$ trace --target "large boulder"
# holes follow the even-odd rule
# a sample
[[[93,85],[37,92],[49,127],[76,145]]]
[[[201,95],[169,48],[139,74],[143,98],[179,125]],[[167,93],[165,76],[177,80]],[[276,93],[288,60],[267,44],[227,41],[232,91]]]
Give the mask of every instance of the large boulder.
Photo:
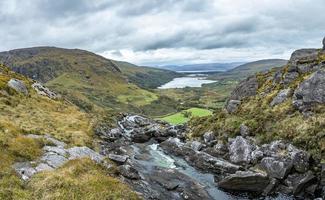
[[[246,97],[248,97],[256,95],[258,87],[258,82],[256,76],[251,76],[249,77],[243,81],[239,83],[239,85],[235,88],[231,94],[229,99],[232,100],[240,100]]]
[[[83,158],[87,157],[98,163],[100,163],[104,160],[104,156],[101,155],[93,150],[89,148],[84,146],[85,147],[73,147],[69,149],[67,149],[67,151],[69,154],[69,160],[71,160]]]
[[[238,109],[239,105],[240,107],[241,101],[239,100],[229,100],[226,106],[226,109],[228,113],[235,113]]]
[[[33,84],[32,83],[32,88],[40,95],[42,95],[52,99],[56,99],[60,97],[60,96],[53,92],[49,89],[41,84],[42,83],[37,82]]]
[[[289,160],[281,159],[270,157],[266,157],[261,160],[261,164],[260,164],[263,170],[265,170],[269,176],[275,178],[279,179],[283,179],[289,174],[291,169],[292,169],[292,162]]]
[[[311,171],[306,172],[308,173],[302,174],[295,174],[289,175],[287,179],[284,181],[287,186],[292,189],[292,191],[294,195],[298,195],[301,191],[305,190],[309,186],[310,186],[318,181]]]
[[[307,80],[303,81],[295,91],[293,97],[293,105],[298,109],[303,111],[309,108],[311,105],[316,104],[324,104],[325,102],[325,69],[321,69],[311,75]]]
[[[16,92],[21,93],[25,95],[29,94],[28,93],[28,90],[26,86],[23,81],[16,79],[12,78],[14,79],[10,79],[7,84],[8,86],[9,87],[15,90]]]
[[[232,174],[226,177],[218,183],[218,187],[228,190],[236,191],[255,192],[262,193],[266,188],[269,185],[270,181],[267,175],[260,173],[249,171],[238,171],[234,174]]]
[[[233,140],[229,146],[230,161],[236,164],[249,164],[251,161],[251,154],[254,149],[254,145],[253,145],[246,139],[241,136],[237,136],[234,141]]]
[[[290,92],[290,89],[284,89],[280,91],[277,95],[272,101],[270,104],[271,108],[272,107],[279,104],[283,103],[289,96]]]
[[[293,166],[296,171],[302,173],[306,172],[309,168],[310,155],[306,152],[302,150],[298,149],[292,145],[290,144],[287,149],[288,149],[289,155],[292,161]]]

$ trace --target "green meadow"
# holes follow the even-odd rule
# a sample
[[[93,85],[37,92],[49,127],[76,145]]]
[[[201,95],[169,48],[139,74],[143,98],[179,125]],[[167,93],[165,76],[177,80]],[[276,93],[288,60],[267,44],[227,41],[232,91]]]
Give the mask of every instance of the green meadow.
[[[191,118],[196,117],[202,117],[212,115],[212,111],[206,109],[198,108],[191,108],[177,113],[160,118],[160,120],[162,120],[174,125],[183,124],[190,120]]]

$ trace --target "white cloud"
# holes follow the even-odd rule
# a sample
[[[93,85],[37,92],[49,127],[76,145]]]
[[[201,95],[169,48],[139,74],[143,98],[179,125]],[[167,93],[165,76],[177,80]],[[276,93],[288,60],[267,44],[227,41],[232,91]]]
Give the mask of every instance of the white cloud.
[[[145,65],[179,63],[218,62],[227,61],[252,60],[273,57],[288,58],[293,49],[308,47],[319,47],[321,39],[325,34],[325,0],[319,0],[215,0],[136,0],[102,0],[98,1],[88,0],[31,0],[27,1],[9,0],[1,0],[0,5],[0,50],[6,50],[34,46],[56,46],[70,48],[80,48],[95,52],[110,58],[120,59]]]

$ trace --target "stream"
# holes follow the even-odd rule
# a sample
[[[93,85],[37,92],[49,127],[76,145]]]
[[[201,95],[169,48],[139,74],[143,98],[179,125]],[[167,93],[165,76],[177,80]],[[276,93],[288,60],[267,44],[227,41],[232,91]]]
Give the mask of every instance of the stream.
[[[146,199],[176,200],[179,199],[222,200],[220,199],[235,200],[260,199],[262,198],[254,198],[244,193],[229,193],[218,188],[215,182],[215,177],[218,174],[207,173],[197,169],[192,166],[186,161],[182,157],[166,154],[157,141],[158,137],[149,139],[148,141],[139,143],[133,141],[132,135],[140,134],[132,132],[137,128],[144,132],[155,128],[156,124],[150,124],[147,129],[142,127],[147,121],[142,121],[139,127],[135,122],[137,116],[128,116],[118,123],[119,127],[123,132],[123,135],[120,139],[106,145],[106,149],[110,153],[128,155],[128,160],[121,166],[128,166],[126,171],[121,178]],[[281,195],[274,197],[263,197],[262,199],[266,199],[287,200],[292,198]],[[154,130],[160,130],[160,125]]]

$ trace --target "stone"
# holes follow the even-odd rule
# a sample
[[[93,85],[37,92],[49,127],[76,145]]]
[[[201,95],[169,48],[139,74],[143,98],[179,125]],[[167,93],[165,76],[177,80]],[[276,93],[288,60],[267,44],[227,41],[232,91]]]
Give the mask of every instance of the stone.
[[[271,177],[270,182],[267,187],[263,190],[263,195],[266,196],[272,194],[272,193],[278,184],[279,182],[276,178],[272,178]]]
[[[311,171],[306,172],[308,173],[302,174],[293,174],[289,175],[285,182],[288,187],[292,188],[293,193],[294,195],[298,195],[301,192],[306,188],[317,182],[317,180],[316,178]]]
[[[250,131],[249,127],[244,124],[241,124],[239,128],[240,128],[240,135],[244,137],[249,136],[250,135]]]
[[[134,129],[132,132],[131,136],[131,140],[136,143],[143,143],[147,142],[151,139],[153,135],[149,132],[144,132],[143,130],[139,129]]]
[[[48,152],[46,153],[41,157],[41,161],[45,163],[51,167],[53,168],[57,168],[61,166],[67,162],[69,160],[65,157],[52,152]]]
[[[23,180],[27,180],[31,178],[36,172],[37,174],[37,172],[32,166],[29,162],[21,162],[19,163],[15,163],[13,166],[14,169],[19,175]]]
[[[289,173],[292,168],[292,162],[287,160],[270,157],[266,157],[261,160],[261,164],[260,164],[263,170],[265,170],[269,176],[275,178],[280,179],[284,179]]]
[[[51,146],[45,146],[44,145],[43,150],[47,152],[51,152],[55,153],[64,157],[67,157],[67,152],[63,147]]]
[[[325,102],[325,71],[324,69],[320,69],[312,74],[309,78],[302,82],[299,86],[295,91],[293,97],[293,106],[301,111],[308,110],[311,105],[316,104],[324,104]]]
[[[8,83],[7,84],[10,88],[14,89],[16,92],[21,93],[25,95],[28,95],[28,90],[26,86],[23,81],[16,79],[10,79]]]
[[[226,108],[227,112],[231,114],[231,113],[235,113],[238,109],[239,105],[240,107],[241,101],[239,100],[229,100],[229,101],[226,106]]]
[[[325,186],[325,163],[322,163],[321,166],[321,171],[320,184],[323,186]]]
[[[256,95],[258,87],[258,82],[256,76],[254,75],[255,76],[251,76],[240,82],[238,86],[235,88],[231,94],[229,99],[232,100],[240,100],[244,98]]]
[[[91,149],[87,147],[72,147],[74,148],[67,149],[67,153],[68,152],[70,156],[69,155],[69,160],[71,160],[83,158],[88,157],[97,163],[101,163],[104,159],[104,156],[103,156]]]
[[[122,155],[110,154],[108,155],[109,159],[113,160],[113,161],[118,163],[120,164],[124,164],[127,160],[129,157],[130,156]]]
[[[129,179],[136,180],[142,179],[141,178],[137,170],[132,167],[133,166],[127,165],[122,165],[118,167],[118,170],[121,175]]]
[[[252,150],[251,157],[251,161],[253,164],[257,164],[264,156],[263,150],[262,152],[260,149],[261,148],[256,148],[253,152]]]
[[[254,146],[247,140],[241,136],[237,136],[235,139],[229,146],[230,161],[236,164],[249,164],[251,161],[251,154],[254,149]]]
[[[276,97],[274,97],[274,98],[270,104],[271,107],[275,106],[284,102],[288,98],[290,93],[290,89],[284,89],[282,90],[278,93]]]
[[[41,95],[45,96],[51,99],[56,99],[60,97],[60,96],[53,92],[48,89],[48,88],[44,86],[40,83],[38,82],[36,82],[32,84],[32,88],[40,95]]]
[[[53,138],[47,135],[45,137],[48,141],[52,143],[56,146],[60,147],[64,147],[67,146],[66,143],[63,142]]]
[[[215,138],[215,136],[213,132],[206,132],[205,134],[204,132],[203,139],[205,143],[208,143],[214,140]]]
[[[290,85],[291,83],[299,77],[299,73],[294,71],[295,72],[289,72],[286,74],[285,75],[283,80],[283,84],[286,86]]]
[[[309,164],[310,156],[307,152],[297,149],[297,148],[290,144],[288,147],[289,154],[292,161],[293,166],[296,171],[302,173],[306,172],[309,168]]]
[[[42,163],[38,164],[35,168],[35,169],[37,173],[40,172],[45,171],[49,171],[54,170],[54,168],[50,166],[49,165],[44,163]]]
[[[325,37],[324,37],[322,42],[323,46],[323,50],[325,50]]]
[[[192,141],[190,144],[191,148],[195,151],[200,151],[203,147],[202,143],[198,141]]]
[[[253,192],[262,193],[266,188],[269,185],[270,181],[267,175],[260,173],[249,171],[238,171],[234,174],[232,174],[226,177],[218,183],[218,187],[228,190],[235,191]]]

